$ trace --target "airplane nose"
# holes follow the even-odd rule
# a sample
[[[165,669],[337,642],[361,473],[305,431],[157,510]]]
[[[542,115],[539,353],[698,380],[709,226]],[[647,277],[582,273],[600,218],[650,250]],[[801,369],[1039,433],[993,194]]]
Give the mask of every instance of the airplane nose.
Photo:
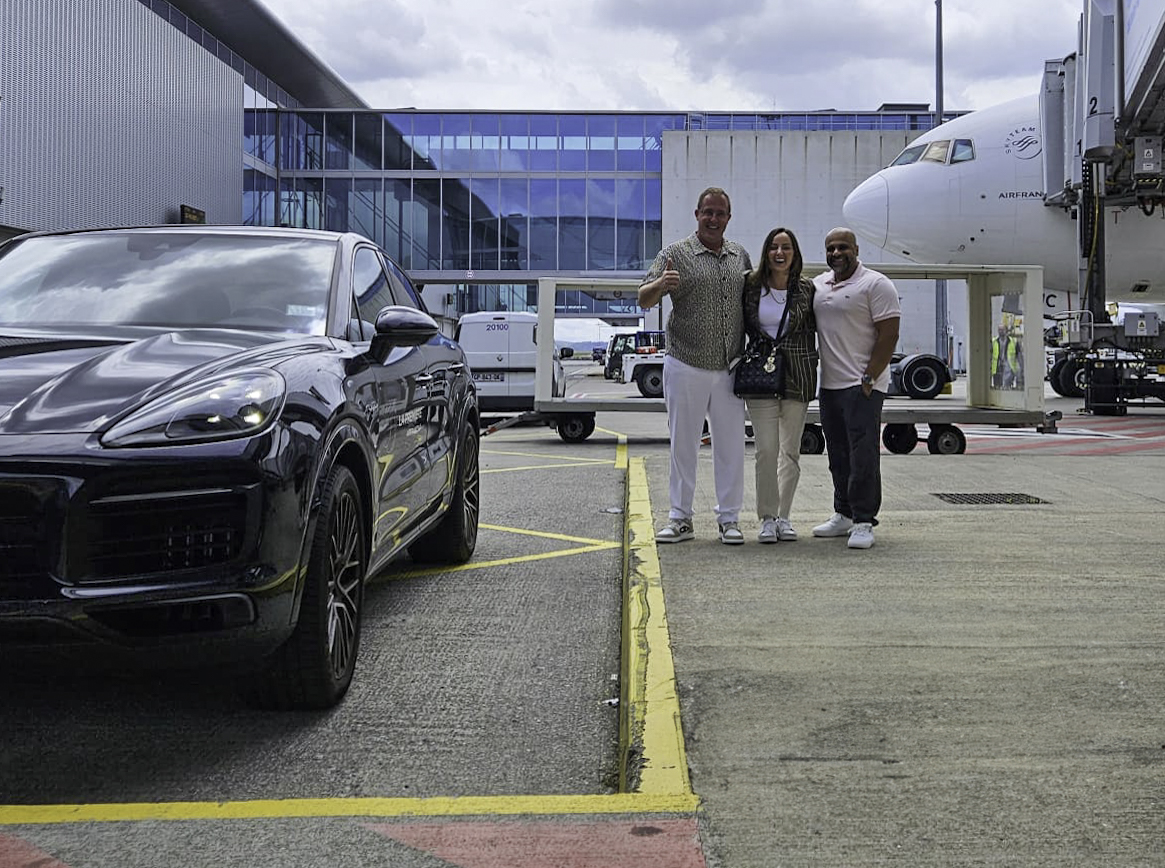
[[[888,238],[888,185],[880,173],[864,181],[848,195],[843,205],[843,213],[849,227],[853,229],[858,236],[884,248]]]

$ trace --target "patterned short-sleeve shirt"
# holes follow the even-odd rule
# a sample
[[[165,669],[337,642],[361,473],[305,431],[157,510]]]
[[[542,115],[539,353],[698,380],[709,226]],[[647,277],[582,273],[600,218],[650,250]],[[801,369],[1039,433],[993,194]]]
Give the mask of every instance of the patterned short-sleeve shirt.
[[[666,325],[668,354],[688,365],[709,370],[725,370],[741,353],[744,324],[742,300],[744,273],[752,268],[748,251],[739,244],[725,240],[719,254],[705,247],[695,233],[666,247],[659,252],[642,284],[650,283],[661,275],[668,259],[680,274],[680,284],[669,293],[672,309]]]

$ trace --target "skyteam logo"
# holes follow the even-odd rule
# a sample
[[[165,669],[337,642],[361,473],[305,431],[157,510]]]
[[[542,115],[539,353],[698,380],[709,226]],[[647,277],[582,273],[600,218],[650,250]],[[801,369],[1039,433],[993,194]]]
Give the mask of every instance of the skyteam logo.
[[[1042,151],[1042,147],[1035,126],[1023,126],[1008,133],[1005,139],[1004,146],[1005,153],[1010,154],[1021,160],[1029,160],[1039,156]]]

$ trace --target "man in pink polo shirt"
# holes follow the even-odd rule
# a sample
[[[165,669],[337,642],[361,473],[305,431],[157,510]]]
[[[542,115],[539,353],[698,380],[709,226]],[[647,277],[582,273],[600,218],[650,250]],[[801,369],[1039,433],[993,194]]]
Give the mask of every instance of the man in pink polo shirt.
[[[815,278],[814,312],[817,324],[821,368],[819,409],[834,491],[834,515],[812,531],[816,537],[848,537],[849,548],[868,549],[874,544],[873,530],[881,503],[880,440],[881,409],[890,383],[889,365],[899,337],[900,305],[896,287],[887,277],[862,265],[854,232],[846,228],[835,228],[825,238],[826,261],[831,269]]]

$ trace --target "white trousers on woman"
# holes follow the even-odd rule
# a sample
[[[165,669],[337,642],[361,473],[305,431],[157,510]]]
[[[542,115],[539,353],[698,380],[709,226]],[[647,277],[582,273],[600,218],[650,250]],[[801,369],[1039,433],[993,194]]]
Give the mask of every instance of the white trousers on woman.
[[[669,518],[693,518],[699,450],[705,418],[709,421],[716,502],[715,511],[718,523],[737,522],[743,503],[744,481],[745,403],[732,392],[732,374],[725,370],[713,371],[689,366],[668,355],[664,358],[663,388],[668,417],[670,444]]]
[[[800,475],[799,459],[802,435],[808,403],[787,399],[748,398],[746,403],[753,429],[755,446],[755,481],[758,519],[768,516],[788,519]]]

